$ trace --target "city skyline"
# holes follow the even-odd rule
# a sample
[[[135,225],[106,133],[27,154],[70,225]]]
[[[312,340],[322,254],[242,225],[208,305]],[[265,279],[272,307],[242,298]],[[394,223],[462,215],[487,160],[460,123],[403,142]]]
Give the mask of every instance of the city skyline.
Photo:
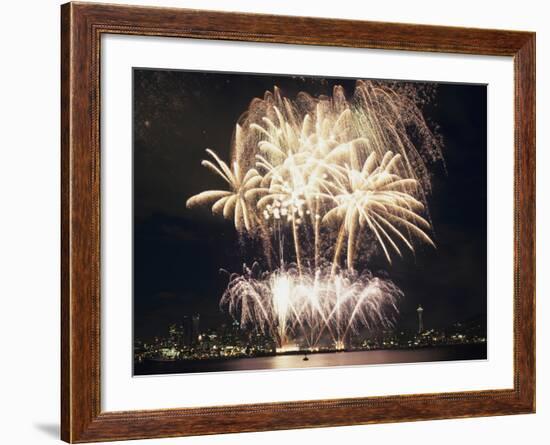
[[[142,342],[149,342],[166,334],[171,334],[170,330],[175,326],[184,333],[185,338],[197,338],[199,334],[214,330],[220,326],[225,326],[230,325],[235,326],[239,326],[238,321],[226,314],[220,324],[218,314],[215,314],[218,321],[210,324],[200,323],[200,319],[204,322],[204,314],[196,313],[181,315],[179,321],[174,321],[162,327],[151,336],[143,337],[135,337],[135,340]],[[482,326],[486,326],[486,319],[483,315],[465,320],[457,320],[445,326],[440,323],[435,323],[425,327],[424,322],[424,306],[419,305],[413,313],[413,318],[404,324],[396,325],[390,329],[379,329],[372,332],[388,331],[397,332],[407,330],[419,333],[432,329],[445,329],[460,323],[477,323]],[[191,345],[192,341],[186,340],[185,345]]]
[[[143,375],[179,372],[206,372],[210,366],[201,367],[198,363],[205,360],[212,363],[258,357],[274,357],[281,354],[277,352],[275,340],[260,334],[242,330],[237,322],[223,324],[214,329],[195,329],[195,324],[191,325],[191,317],[185,317],[183,323],[168,326],[166,332],[148,341],[136,339],[134,345],[135,362],[134,375]],[[454,360],[462,358],[475,359],[484,359],[486,355],[487,340],[486,335],[486,326],[482,320],[475,322],[456,322],[444,329],[424,328],[422,319],[419,315],[417,329],[403,330],[399,329],[385,330],[354,335],[347,340],[344,351],[348,352],[379,351],[419,351],[449,347],[466,349],[440,360]],[[335,353],[336,349],[325,343],[312,350],[303,344],[297,344],[295,349],[288,350],[282,355],[301,356],[307,357],[312,354]],[[185,325],[193,326],[193,334],[189,335]],[[404,357],[403,362],[409,361]]]

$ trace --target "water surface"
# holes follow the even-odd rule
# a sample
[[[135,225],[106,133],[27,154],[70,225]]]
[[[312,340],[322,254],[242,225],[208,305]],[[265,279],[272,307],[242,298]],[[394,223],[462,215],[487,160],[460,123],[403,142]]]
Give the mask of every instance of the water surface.
[[[134,375],[145,375],[231,371],[241,371],[279,369],[314,368],[338,366],[347,366],[400,363],[487,359],[486,344],[474,344],[472,345],[457,345],[417,349],[356,351],[344,352],[317,353],[308,355],[309,360],[303,361],[303,355],[286,355],[246,358],[196,360],[165,362],[147,361],[135,364]]]

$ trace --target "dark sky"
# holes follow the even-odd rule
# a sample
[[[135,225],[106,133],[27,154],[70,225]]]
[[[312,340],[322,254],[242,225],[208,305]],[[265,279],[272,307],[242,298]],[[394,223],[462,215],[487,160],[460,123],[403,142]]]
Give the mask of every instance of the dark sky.
[[[223,187],[225,183],[199,164],[210,147],[226,161],[229,157],[230,143],[235,123],[254,97],[261,97],[276,84],[290,99],[303,90],[312,95],[330,94],[334,85],[343,85],[348,98],[354,90],[355,79],[328,79],[293,76],[279,76],[134,69],[134,328],[137,339],[166,333],[168,323],[179,322],[184,315],[200,313],[202,326],[214,325],[225,319],[217,306],[229,278],[219,268],[239,273],[245,260],[250,265],[252,258],[243,255],[232,223],[212,216],[209,207],[187,209],[184,204],[189,197],[204,190]],[[395,260],[390,267],[381,257],[368,266],[373,270],[383,269],[406,294],[400,305],[399,327],[414,327],[416,322],[416,306],[423,304],[425,326],[444,327],[456,322],[486,317],[486,139],[486,86],[439,83],[431,102],[421,107],[427,121],[437,125],[444,144],[445,169],[442,164],[433,165],[433,192],[428,200],[437,250],[426,246]]]

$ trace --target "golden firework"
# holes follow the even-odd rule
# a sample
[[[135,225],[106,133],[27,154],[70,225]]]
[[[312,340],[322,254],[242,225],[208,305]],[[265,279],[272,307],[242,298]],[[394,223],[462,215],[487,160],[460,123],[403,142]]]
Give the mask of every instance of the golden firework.
[[[416,243],[434,244],[429,233],[431,229],[426,199],[431,187],[427,163],[441,159],[440,144],[428,127],[418,107],[408,94],[381,82],[358,81],[353,95],[347,100],[342,87],[336,86],[331,97],[312,97],[302,92],[293,100],[282,96],[278,88],[266,93],[263,99],[254,99],[236,127],[229,166],[211,150],[206,150],[214,161],[204,160],[203,165],[225,180],[229,190],[208,190],[188,199],[187,207],[212,203],[212,212],[233,220],[236,229],[242,236],[261,237],[270,270],[261,281],[247,273],[233,277],[223,300],[233,313],[239,308],[243,325],[252,321],[261,330],[268,329],[280,339],[285,339],[290,331],[310,329],[309,342],[313,342],[319,332],[331,331],[335,342],[340,341],[336,326],[369,326],[373,320],[384,320],[384,288],[387,303],[394,308],[396,291],[391,282],[355,275],[356,252],[366,241],[377,247],[390,264],[394,253],[401,256],[403,246],[414,252]],[[338,291],[344,282],[354,302]],[[292,241],[292,250],[288,250],[287,239]],[[370,291],[362,294],[361,286]]]

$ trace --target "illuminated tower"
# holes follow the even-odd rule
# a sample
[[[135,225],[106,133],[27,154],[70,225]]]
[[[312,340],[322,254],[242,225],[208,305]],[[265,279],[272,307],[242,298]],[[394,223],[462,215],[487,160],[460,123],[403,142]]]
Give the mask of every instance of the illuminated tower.
[[[200,314],[197,314],[192,316],[192,344],[194,344],[198,343],[198,340],[200,332]]]
[[[418,333],[420,333],[424,330],[423,323],[423,311],[424,311],[421,305],[419,305],[417,309],[418,319]]]

